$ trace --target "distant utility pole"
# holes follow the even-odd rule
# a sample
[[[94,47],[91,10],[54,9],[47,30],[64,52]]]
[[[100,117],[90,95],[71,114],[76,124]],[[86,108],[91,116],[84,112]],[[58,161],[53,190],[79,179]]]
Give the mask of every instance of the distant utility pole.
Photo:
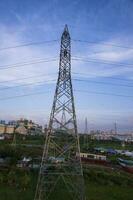
[[[115,121],[114,126],[114,132],[116,136],[117,134],[117,123]]]
[[[85,123],[84,136],[84,146],[86,146],[87,148],[88,140],[88,125],[87,116],[85,119]]]
[[[12,143],[13,146],[16,147],[16,135],[15,131],[14,131]]]
[[[82,167],[80,156],[79,135],[78,137],[77,126],[76,115],[75,111],[74,98],[72,86],[71,73],[71,41],[70,36],[67,25],[66,25],[61,38],[60,58],[59,67],[59,71],[56,88],[55,92],[54,99],[47,132],[44,148],[40,170],[37,184],[35,196],[34,200],[62,200],[65,198],[71,200],[85,200],[84,187],[84,183]]]
[[[46,136],[48,128],[47,129],[47,124],[45,124],[44,129],[44,136]]]
[[[88,121],[86,116],[85,121],[85,127],[84,134],[88,134]]]

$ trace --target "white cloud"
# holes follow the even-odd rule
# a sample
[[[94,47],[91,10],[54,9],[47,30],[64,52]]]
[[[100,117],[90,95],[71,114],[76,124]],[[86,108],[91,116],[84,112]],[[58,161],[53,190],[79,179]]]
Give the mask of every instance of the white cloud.
[[[129,48],[124,48],[124,44],[123,43],[125,42],[121,41],[120,45],[119,44],[117,40],[118,39],[114,39],[110,41],[106,41],[100,44],[100,43],[96,45],[93,46],[93,51],[95,51],[97,52],[89,56],[95,57],[94,56],[98,59],[100,59],[116,62],[129,61],[133,61],[133,49]],[[122,47],[120,48],[119,46],[123,46],[123,49]],[[111,45],[112,43],[112,47]],[[116,43],[116,47],[115,45]]]
[[[1,62],[0,66],[8,64],[13,64],[19,62],[26,62],[32,60],[36,60],[36,58],[49,58],[57,56],[59,57],[58,53],[59,53],[59,43],[52,45],[36,45],[19,48],[17,48],[0,51],[0,58]],[[102,44],[115,44],[120,43],[120,39],[111,39],[113,40],[105,41],[100,44],[95,44],[91,45],[86,49],[81,52],[79,56],[87,57],[91,60],[92,59],[101,60],[105,60],[113,62],[132,62],[133,58],[132,59],[133,49],[117,48],[110,45],[108,46]],[[22,79],[23,77],[34,76],[41,74],[51,74],[51,76],[44,77],[45,80],[54,79],[58,78],[51,73],[58,73],[58,60],[57,62],[45,63],[32,65],[4,70],[0,70],[0,81],[6,81],[16,79]],[[133,68],[129,66],[128,67],[124,66],[118,66],[105,64],[81,62],[73,61],[72,64],[72,71],[80,73],[84,73],[92,77],[104,77],[120,75],[124,75],[131,78],[133,72]],[[21,25],[11,29],[0,24],[0,38],[1,48],[20,45],[24,42],[24,38],[26,38],[26,24],[23,28],[23,22],[21,22]],[[37,78],[25,79],[21,81],[17,81],[12,83],[4,83],[4,85],[8,86],[28,83],[42,80],[42,76],[41,78]],[[18,14],[14,13],[20,22],[21,20]],[[121,45],[123,44],[121,38]]]
[[[121,46],[127,46],[124,42],[124,37],[122,40],[114,39],[97,43],[98,44],[91,44],[90,46],[86,44],[88,47],[84,49],[79,53],[78,52],[78,56],[89,61],[90,62],[72,61],[75,63],[73,71],[77,71],[82,74],[83,73],[87,73],[85,74],[90,76],[88,77],[99,77],[118,76],[123,75],[131,79],[133,75],[133,69],[132,65],[133,61],[133,49],[129,48],[125,48],[115,47],[115,43],[118,47],[120,42]],[[113,63],[112,64],[112,65],[109,64]]]
[[[39,58],[42,59],[52,58],[56,56],[57,54],[57,48],[56,44],[51,44],[53,45],[45,45],[41,46],[41,47],[36,45],[34,46],[29,46],[18,48],[9,49],[1,50],[0,53],[0,58],[1,62],[0,63],[0,67],[3,68],[3,66],[9,65],[11,67],[12,64],[31,61]],[[7,86],[23,84],[32,82],[42,80],[42,77],[40,78],[34,78],[21,80],[22,78],[30,76],[33,76],[45,74],[56,73],[58,69],[58,62],[45,62],[41,64],[28,65],[21,67],[22,66],[15,68],[9,68],[5,70],[0,70],[0,82],[5,81],[7,81],[15,79],[19,79],[22,81],[15,81],[12,83],[4,83],[1,85],[5,85]],[[23,40],[24,34],[24,32],[19,31],[19,28],[13,31],[9,28],[1,25],[0,28],[0,38],[1,48],[21,45]],[[43,80],[49,80],[53,79],[53,76],[56,77],[53,75],[48,76],[44,77]]]

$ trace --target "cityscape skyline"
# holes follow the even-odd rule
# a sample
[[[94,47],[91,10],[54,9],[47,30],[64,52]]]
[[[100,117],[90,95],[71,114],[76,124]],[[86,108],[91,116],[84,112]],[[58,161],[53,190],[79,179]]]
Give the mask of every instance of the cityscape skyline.
[[[81,1],[67,1],[67,5],[60,1],[45,1],[45,6],[41,0],[39,4],[34,1],[23,2],[20,7],[18,3],[14,0],[10,6],[10,1],[0,3],[1,11],[0,15],[1,19],[0,28],[1,31],[0,36],[1,48],[0,52],[1,58],[0,68],[10,67],[6,69],[1,69],[0,82],[0,99],[0,119],[31,118],[44,125],[49,119],[57,77],[59,62],[60,36],[66,23],[67,23],[70,31],[72,42],[72,73],[75,102],[79,130],[84,129],[84,121],[86,116],[88,120],[88,127],[96,127],[96,129],[111,129],[116,121],[119,131],[132,131],[133,113],[132,95],[133,73],[132,64],[133,60],[132,55],[133,50],[132,47],[133,42],[132,35],[132,23],[133,15],[131,11],[133,7],[132,1],[121,1],[121,4],[115,3],[114,0],[110,2],[100,1],[100,5],[96,0],[94,2],[84,1],[83,5]],[[47,62],[21,66],[17,67],[13,66],[15,64],[32,62],[40,59],[51,60]],[[17,47],[17,46],[41,41],[40,45],[32,45]],[[22,95],[40,92],[43,94],[27,96]],[[38,86],[36,82],[44,82],[43,85]],[[8,97],[23,96],[22,98],[10,98]],[[73,79],[81,79],[85,81],[77,81]],[[9,89],[5,89],[5,87],[13,87]],[[54,57],[57,60],[51,61]],[[45,77],[38,77],[43,74]],[[47,43],[44,41],[53,41]],[[33,77],[26,79],[24,77]],[[80,15],[76,16],[80,11]],[[62,7],[65,10],[62,12]],[[36,13],[36,8],[39,11]],[[48,18],[49,14],[52,17]],[[21,85],[25,85],[23,88]]]

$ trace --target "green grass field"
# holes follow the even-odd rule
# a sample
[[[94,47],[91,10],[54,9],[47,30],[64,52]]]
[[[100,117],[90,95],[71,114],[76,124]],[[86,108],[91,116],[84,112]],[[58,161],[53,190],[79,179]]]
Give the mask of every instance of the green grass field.
[[[84,169],[84,173],[86,190],[86,194],[87,200],[132,200],[133,194],[133,176],[130,175],[124,172],[121,172],[111,171],[101,168],[97,167],[95,168],[90,168]],[[5,179],[0,184],[0,200],[33,200],[34,198],[35,190],[37,179],[37,172],[26,172],[21,170],[17,170],[14,178],[14,175],[10,175],[9,177],[7,173],[3,172],[6,174]],[[68,196],[62,194],[61,198],[54,197],[53,200],[68,200]],[[22,179],[25,174],[27,175],[26,178]],[[16,180],[12,182],[10,180],[8,183],[8,179],[12,180]],[[62,191],[63,189],[60,188]],[[16,177],[17,181],[15,178]]]
[[[88,139],[84,139],[84,137],[82,136],[80,136],[80,143],[82,151],[84,149],[85,149],[97,147],[110,148],[118,149],[123,150],[128,150],[133,151],[133,144],[131,143],[125,143],[125,145],[123,148],[122,143],[123,142],[117,141],[110,141],[94,140],[90,140],[89,136],[88,135]]]
[[[91,183],[86,185],[86,194],[87,200],[132,200],[133,194],[133,190],[132,188],[128,188],[116,186],[104,186],[104,187],[97,184],[96,184]],[[15,188],[11,187],[0,187],[0,199],[3,200],[33,200],[34,198],[34,192],[36,192],[32,189],[28,189],[24,191],[16,190]],[[64,194],[62,198],[64,200],[68,200],[66,196],[65,198]]]
[[[42,148],[38,147],[32,147],[17,145],[17,148],[12,147],[7,141],[3,143],[0,140],[0,155],[1,155],[13,158],[10,164],[10,168],[2,170],[0,168],[0,200],[33,200],[34,198],[37,181],[38,171],[26,171],[23,169],[18,169],[14,166],[16,166],[16,161],[23,156],[32,156],[33,158],[42,155]],[[84,173],[86,192],[86,199],[89,200],[133,200],[133,175],[121,171],[115,170],[111,170],[101,167],[96,167],[92,166],[88,168],[84,167]],[[115,148],[122,149],[121,143],[117,142],[105,141],[107,142],[99,141],[90,141],[86,146],[93,147],[110,147]],[[28,138],[27,140],[23,141],[18,140],[18,144],[24,143],[27,144],[43,144],[39,142],[42,138],[35,139],[37,138]],[[56,195],[52,200],[70,200],[67,195],[64,194],[64,189],[60,187],[60,191],[63,191],[60,199]],[[125,145],[125,149],[133,150],[133,146],[130,144]],[[81,149],[84,149],[84,146],[81,140]],[[116,160],[116,158],[112,156],[111,160]]]
[[[86,186],[86,192],[87,200],[132,200],[133,196],[133,188],[123,187],[114,185],[112,186],[107,185],[103,186],[99,184],[90,183],[89,185],[89,182]]]

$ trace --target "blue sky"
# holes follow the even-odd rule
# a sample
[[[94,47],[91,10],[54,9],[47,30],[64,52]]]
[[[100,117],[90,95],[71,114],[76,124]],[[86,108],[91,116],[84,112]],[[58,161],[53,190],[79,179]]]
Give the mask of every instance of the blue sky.
[[[38,92],[44,92],[44,94],[31,96],[26,97],[0,101],[0,119],[12,119],[20,117],[32,118],[37,121],[44,124],[48,119],[52,104],[55,86],[55,79],[57,78],[60,41],[61,34],[66,23],[68,25],[72,40],[77,39],[95,42],[97,43],[80,43],[72,41],[72,56],[84,57],[89,59],[104,60],[111,62],[126,63],[122,66],[78,61],[72,61],[72,73],[73,78],[77,78],[90,80],[93,82],[79,82],[73,81],[73,86],[75,90],[85,90],[92,92],[98,92],[120,94],[130,96],[133,94],[133,87],[124,87],[102,84],[97,84],[93,81],[127,85],[133,85],[133,66],[132,68],[133,59],[133,0],[79,0],[25,0],[21,1],[13,0],[0,0],[0,38],[1,48],[20,45],[25,43],[52,40],[59,40],[50,44],[35,45],[24,47],[5,50],[0,50],[0,67],[11,64],[39,59],[44,59],[57,57],[57,61],[15,68],[11,68],[4,70],[0,70],[0,82],[8,80],[7,82],[1,83],[1,88],[50,80],[50,82],[41,86],[28,86],[5,90],[0,90],[0,98]],[[84,118],[88,117],[88,125],[89,129],[112,129],[115,121],[118,123],[118,130],[133,130],[133,98],[120,97],[116,96],[77,92],[75,91],[74,95],[79,128],[84,130]],[[113,44],[131,48],[121,48],[110,45]],[[42,74],[47,76],[35,78],[35,76]],[[29,76],[33,76],[33,78],[27,79],[22,79]],[[12,83],[9,80],[18,79]],[[118,79],[126,79],[126,81]],[[73,73],[79,73],[77,75]]]

